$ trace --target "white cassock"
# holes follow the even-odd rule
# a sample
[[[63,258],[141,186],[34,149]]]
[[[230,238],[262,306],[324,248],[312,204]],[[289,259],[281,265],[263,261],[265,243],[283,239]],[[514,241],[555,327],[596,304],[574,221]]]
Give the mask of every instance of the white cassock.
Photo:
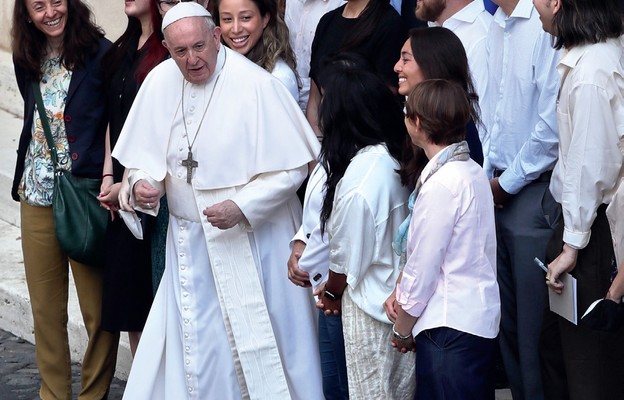
[[[166,193],[170,212],[167,242],[166,268],[145,326],[124,394],[124,399],[308,399],[323,399],[317,336],[317,315],[310,291],[293,285],[287,278],[286,262],[290,254],[289,242],[301,222],[301,208],[295,192],[307,174],[307,162],[315,160],[320,146],[297,104],[281,83],[267,72],[233,51],[221,46],[215,72],[206,84],[196,85],[186,82],[173,60],[164,61],[150,73],[141,87],[113,153],[114,157],[130,170],[130,185],[143,178]],[[205,208],[227,199],[234,200],[247,219],[231,229],[220,230],[211,226],[202,212]],[[187,183],[187,169],[181,162],[187,158],[189,142],[198,165],[193,171],[191,183]],[[185,99],[181,102],[183,84]]]

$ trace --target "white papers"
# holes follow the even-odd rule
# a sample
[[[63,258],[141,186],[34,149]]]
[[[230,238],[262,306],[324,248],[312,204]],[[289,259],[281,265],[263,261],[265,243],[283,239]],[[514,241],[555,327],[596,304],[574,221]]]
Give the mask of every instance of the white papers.
[[[577,325],[577,280],[568,273],[565,273],[559,276],[559,280],[563,283],[564,286],[562,294],[558,294],[551,288],[549,288],[549,300],[550,310],[554,312],[576,325]]]
[[[598,299],[591,304],[585,312],[581,318],[581,319],[586,317],[598,304],[599,303],[605,299],[600,298],[602,299]]]
[[[128,212],[120,209],[119,214],[126,225],[130,231],[137,239],[142,240],[143,238],[143,232],[141,222],[136,213]]]

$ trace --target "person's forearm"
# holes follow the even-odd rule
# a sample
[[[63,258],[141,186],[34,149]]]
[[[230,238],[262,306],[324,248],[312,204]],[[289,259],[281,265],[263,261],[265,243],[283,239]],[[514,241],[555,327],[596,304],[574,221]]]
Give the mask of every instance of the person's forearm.
[[[328,291],[336,296],[341,297],[347,285],[347,275],[334,272],[330,270],[329,273],[329,277],[327,282],[325,286],[325,291]]]
[[[397,312],[397,318],[394,327],[395,331],[402,336],[407,336],[411,333],[414,326],[418,318],[414,317],[409,314],[399,305]]]

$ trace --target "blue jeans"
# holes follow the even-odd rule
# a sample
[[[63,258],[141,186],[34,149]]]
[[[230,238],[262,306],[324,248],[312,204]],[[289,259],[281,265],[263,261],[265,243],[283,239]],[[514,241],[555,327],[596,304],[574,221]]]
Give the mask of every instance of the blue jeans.
[[[457,399],[494,400],[495,396],[494,379],[494,363],[495,339],[487,339],[446,327],[441,327],[424,331],[417,335],[415,341],[417,350],[416,365],[416,399],[433,399],[437,400],[446,399],[453,400]]]
[[[348,399],[348,385],[344,343],[341,316],[326,316],[323,311],[319,311],[319,344],[323,385],[323,390],[326,400]]]

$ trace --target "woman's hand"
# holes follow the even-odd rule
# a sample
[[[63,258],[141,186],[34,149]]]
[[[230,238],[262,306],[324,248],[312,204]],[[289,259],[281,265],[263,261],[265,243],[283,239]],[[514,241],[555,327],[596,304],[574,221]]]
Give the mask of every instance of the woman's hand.
[[[325,316],[332,316],[330,315],[339,316],[341,313],[341,298],[337,298],[336,300],[332,300],[325,296],[325,288],[326,284],[322,284],[314,291],[314,295],[318,296],[318,300],[316,304],[316,307],[324,311]]]
[[[393,336],[391,340],[391,345],[398,351],[402,353],[412,352],[416,352],[416,347],[413,336],[410,334],[408,338],[404,340],[399,339]]]
[[[119,183],[115,184],[112,176],[107,176],[102,179],[102,182],[99,195],[97,197],[98,202],[99,200],[101,206],[110,212],[112,221],[115,217],[115,212],[119,210],[119,205],[117,195],[119,188]]]
[[[387,316],[392,323],[395,323],[397,318],[397,311],[399,306],[396,300],[396,287],[392,292],[391,294],[386,300],[383,305]]]
[[[290,281],[294,284],[298,286],[305,287],[312,287],[309,278],[309,274],[299,268],[299,260],[307,244],[300,240],[295,240],[293,244],[291,254],[289,258],[287,263],[288,269],[288,277]]]

